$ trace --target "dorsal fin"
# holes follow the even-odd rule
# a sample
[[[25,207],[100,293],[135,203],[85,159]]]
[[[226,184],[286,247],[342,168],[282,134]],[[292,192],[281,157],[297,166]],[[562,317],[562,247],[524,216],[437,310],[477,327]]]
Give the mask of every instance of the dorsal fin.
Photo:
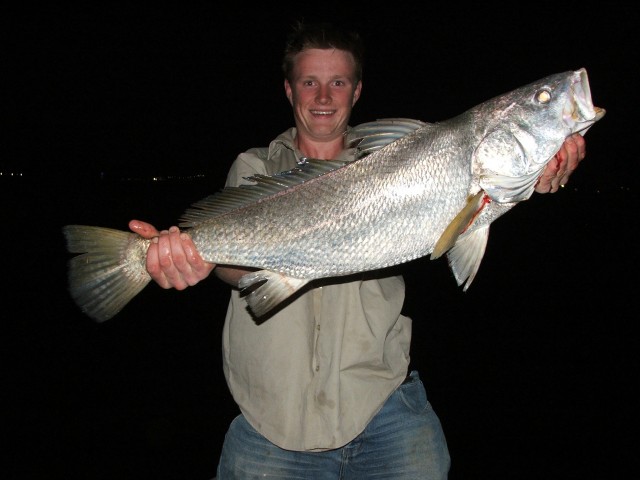
[[[351,162],[334,160],[303,159],[298,167],[290,170],[272,175],[256,175],[245,178],[256,183],[234,187],[228,187],[195,203],[181,215],[179,226],[183,228],[189,228],[209,219],[255,202],[325,174],[343,166]],[[347,134],[346,145],[351,148],[357,147],[357,158],[361,158],[420,128],[424,127],[430,124],[418,120],[405,118],[386,118],[358,125],[349,130]]]
[[[358,151],[358,158],[365,156],[373,152],[418,129],[425,127],[430,124],[418,120],[405,118],[387,118],[361,124],[354,127],[347,133],[347,145],[350,147],[356,147]]]
[[[187,209],[181,217],[179,225],[182,228],[190,228],[202,222],[214,217],[225,214],[231,211],[256,202],[265,198],[306,182],[342,167],[351,162],[332,160],[304,159],[299,166],[290,170],[271,175],[256,174],[245,179],[256,183],[234,187],[228,187],[197,202]]]

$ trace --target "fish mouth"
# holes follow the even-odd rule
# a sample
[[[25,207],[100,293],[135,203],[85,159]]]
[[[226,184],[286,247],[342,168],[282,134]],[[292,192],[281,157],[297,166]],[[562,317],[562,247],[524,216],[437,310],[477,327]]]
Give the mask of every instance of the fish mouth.
[[[588,129],[605,115],[605,109],[593,105],[587,72],[584,67],[578,70],[566,72],[565,76],[557,84],[558,91],[563,95],[561,107],[553,111],[553,118],[547,122],[554,127],[547,129],[551,132],[557,129],[557,133],[553,132],[548,146],[544,145],[544,140],[541,145],[537,145],[541,139],[537,138],[533,141],[526,135],[514,135],[526,160],[516,171],[497,171],[485,165],[481,174],[480,187],[484,189],[493,200],[499,203],[510,203],[522,201],[530,197],[544,168],[556,155],[563,141],[568,137],[576,133],[584,135]],[[530,149],[533,154],[528,158]]]
[[[574,78],[571,87],[571,101],[566,105],[563,113],[565,121],[571,128],[574,133],[580,133],[584,135],[590,126],[602,118],[605,114],[606,110],[602,108],[593,106],[590,87],[587,71],[584,67],[574,72]]]

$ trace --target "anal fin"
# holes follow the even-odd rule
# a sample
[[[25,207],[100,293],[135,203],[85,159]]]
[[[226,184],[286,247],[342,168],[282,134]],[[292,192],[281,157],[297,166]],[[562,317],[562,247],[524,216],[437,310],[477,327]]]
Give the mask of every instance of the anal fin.
[[[247,292],[245,298],[251,310],[257,317],[261,317],[277,305],[298,291],[310,281],[306,279],[299,279],[285,276],[279,273],[267,270],[261,270],[249,273],[240,278],[238,285],[240,289]]]

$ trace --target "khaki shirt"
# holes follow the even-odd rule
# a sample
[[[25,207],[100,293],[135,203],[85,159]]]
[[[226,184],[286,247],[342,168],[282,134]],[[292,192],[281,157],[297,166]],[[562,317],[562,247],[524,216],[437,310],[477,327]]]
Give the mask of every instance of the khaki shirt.
[[[252,426],[275,445],[288,450],[323,450],[341,447],[361,433],[389,396],[405,379],[409,362],[411,319],[401,314],[404,298],[404,279],[400,276],[376,277],[370,274],[332,279],[321,286],[307,291],[261,324],[257,324],[248,312],[246,303],[237,290],[232,290],[223,332],[223,368],[229,388],[241,411]],[[255,148],[239,155],[231,167],[226,184],[231,187],[250,182],[243,178],[256,174],[273,174],[294,168],[301,155],[292,145],[297,129],[291,128],[279,136],[266,148]],[[353,152],[346,149],[341,159],[353,159]]]

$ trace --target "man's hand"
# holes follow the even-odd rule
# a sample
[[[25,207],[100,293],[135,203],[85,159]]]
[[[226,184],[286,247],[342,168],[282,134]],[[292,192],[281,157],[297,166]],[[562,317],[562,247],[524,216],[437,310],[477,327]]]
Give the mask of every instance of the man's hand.
[[[137,220],[130,220],[129,225],[130,230],[152,241],[147,252],[146,263],[146,268],[152,279],[165,289],[174,288],[178,290],[183,290],[189,286],[193,286],[208,276],[216,265],[204,261],[198,252],[193,242],[188,234],[179,231],[178,227],[173,226],[168,230],[159,231],[151,224]]]
[[[539,193],[554,193],[568,182],[570,176],[584,158],[586,153],[586,144],[584,138],[579,134],[574,134],[566,140],[559,151],[554,158],[548,163],[536,185],[535,191]]]

